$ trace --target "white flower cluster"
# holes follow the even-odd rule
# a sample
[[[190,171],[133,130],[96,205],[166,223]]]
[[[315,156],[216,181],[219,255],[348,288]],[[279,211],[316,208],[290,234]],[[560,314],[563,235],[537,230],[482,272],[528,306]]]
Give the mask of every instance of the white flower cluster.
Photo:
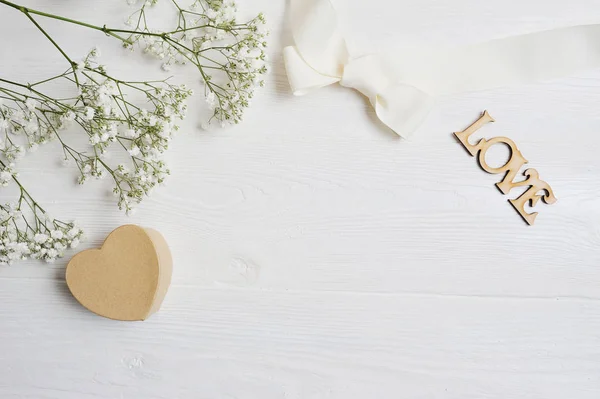
[[[60,118],[64,111],[53,109],[53,114],[46,114],[38,112],[43,105],[35,99],[22,96],[21,101],[15,102],[15,106],[10,106],[0,102],[0,154],[4,156],[8,161],[13,161],[22,157],[25,153],[25,144],[27,149],[33,152],[37,149],[38,145],[43,144],[51,140],[54,136],[54,130],[62,128]],[[48,111],[53,108],[47,108]]]
[[[268,32],[265,28],[266,21],[262,13],[247,23],[238,23],[237,18],[238,11],[236,3],[232,0],[196,0],[189,11],[178,6],[179,16],[179,23],[176,29],[170,32],[161,32],[149,29],[146,23],[146,7],[151,4],[146,3],[126,22],[136,30],[124,44],[133,49],[133,44],[138,43],[145,52],[163,60],[163,70],[169,70],[172,65],[192,63],[200,71],[201,81],[205,86],[205,96],[209,107],[213,112],[209,120],[203,124],[206,129],[213,120],[223,125],[238,123],[242,120],[245,109],[249,107],[257,87],[264,86],[263,76],[268,72],[266,49]]]
[[[34,224],[28,223],[19,206],[15,204],[0,205],[0,265],[7,265],[16,260],[23,260],[28,258],[44,260],[50,264],[63,255],[65,250],[69,248],[76,248],[84,236],[82,230],[72,224],[66,224],[51,218],[37,208]]]
[[[0,186],[5,187],[14,181],[19,185],[20,193],[19,200],[13,204],[0,205],[0,265],[9,264],[16,260],[31,258],[52,262],[63,255],[66,248],[75,248],[82,238],[82,231],[74,225],[50,218],[44,211],[31,197],[17,179],[18,175],[13,161],[25,153],[24,145],[33,152],[38,146],[58,137],[58,131],[62,130],[70,120],[74,120],[75,113],[70,111],[70,107],[55,100],[39,96],[39,92],[31,90],[31,94],[36,96],[36,99],[13,91],[13,100],[11,104],[0,104]],[[5,163],[2,158],[9,163]]]
[[[255,23],[250,26],[256,30],[252,30],[242,39],[233,45],[219,51],[225,62],[224,67],[230,80],[223,88],[217,85],[212,85],[212,77],[206,84],[206,100],[210,108],[214,110],[214,117],[222,125],[241,122],[245,108],[249,107],[257,87],[263,87],[265,83],[262,77],[269,71],[266,63],[267,57],[265,52],[266,44],[265,37],[267,33],[259,28],[264,26],[265,21],[260,14]]]
[[[233,27],[236,23],[237,12],[238,12],[237,6],[234,0],[196,0],[191,7],[194,10],[202,9],[205,17],[215,26],[223,28],[226,27]],[[204,3],[208,7],[202,7]]]
[[[95,47],[86,57],[73,68],[72,73],[79,75],[79,95],[70,101],[55,100],[37,91],[30,93],[36,95],[35,99],[24,94],[16,97],[11,106],[4,104],[0,105],[0,153],[9,162],[24,152],[24,146],[16,140],[17,135],[32,150],[52,139],[59,138],[62,145],[65,162],[75,161],[80,173],[78,180],[81,185],[91,177],[99,179],[110,175],[115,183],[114,193],[119,197],[119,207],[128,211],[157,185],[163,182],[169,171],[163,159],[163,154],[167,149],[173,133],[178,129],[176,122],[184,118],[187,110],[185,102],[193,92],[184,86],[175,86],[164,81],[154,82],[127,82],[110,77],[103,66],[96,64],[100,51]],[[61,131],[75,122],[84,130],[93,149],[92,153],[77,151],[61,137]],[[130,158],[132,171],[125,163],[113,168],[106,162],[110,153],[124,150]],[[127,94],[143,95],[152,108],[145,109],[131,103]],[[0,172],[0,185],[10,180],[9,169]]]
[[[80,173],[79,182],[83,183],[90,177],[101,178],[105,176],[112,177],[119,207],[129,212],[158,184],[163,183],[169,172],[163,158],[174,132],[179,129],[177,122],[185,117],[187,109],[185,102],[193,92],[184,86],[176,86],[164,81],[127,82],[111,77],[103,66],[97,65],[98,49],[94,49],[80,62],[75,64],[67,72],[34,84],[6,81],[0,82],[0,89],[11,93],[11,99],[0,104],[0,187],[9,185],[13,180],[20,188],[20,197],[14,205],[0,205],[0,264],[5,264],[17,259],[34,258],[51,262],[62,256],[65,249],[77,247],[83,233],[71,223],[66,223],[49,217],[19,182],[13,161],[27,149],[34,150],[39,145],[56,138],[62,148],[64,160],[75,163]],[[58,99],[41,92],[39,86],[45,82],[64,79],[78,88],[78,94],[68,99]],[[81,128],[78,134],[86,133],[92,151],[78,151],[69,141],[69,125]],[[109,163],[109,155],[119,152],[123,155],[116,158],[130,160],[113,167]],[[146,101],[145,108],[135,104],[141,95]],[[11,84],[9,89],[2,84]]]
[[[3,166],[4,165],[0,165],[0,186],[4,187],[8,186],[11,181],[18,176],[17,172],[14,169],[15,166],[13,162],[11,164]]]
[[[185,100],[193,93],[187,87],[170,85],[166,80],[129,82],[112,78],[103,66],[96,63],[101,52],[96,48],[80,61],[75,62],[48,33],[42,30],[68,63],[69,67],[65,72],[36,82],[16,82],[2,77],[0,83],[0,187],[16,182],[21,195],[15,204],[0,205],[0,264],[29,257],[52,261],[62,255],[65,249],[77,246],[82,234],[73,224],[50,218],[18,180],[14,162],[27,151],[34,151],[40,145],[56,139],[59,143],[65,163],[75,161],[81,184],[91,177],[111,176],[114,181],[119,207],[129,211],[167,177],[169,171],[163,159],[173,133],[179,129],[176,122],[184,117],[186,112]],[[238,122],[241,118],[241,109],[248,106],[254,87],[263,83],[257,76],[266,73],[264,47],[266,34],[262,15],[247,23],[236,23],[237,8],[232,0],[196,0],[195,6],[203,9],[197,11],[185,10],[174,0],[169,1],[179,12],[178,27],[170,32],[152,32],[146,25],[145,9],[156,4],[159,0],[127,0],[131,4],[142,2],[135,30],[113,29],[109,27],[85,23],[7,3],[25,13],[38,29],[42,29],[32,15],[47,17],[100,31],[130,47],[140,41],[146,51],[164,60],[164,69],[175,63],[191,62],[196,65],[213,99],[214,118],[223,122]],[[42,91],[51,81],[53,86],[60,82],[75,89],[72,96],[58,97]],[[81,151],[72,145],[70,125],[85,134],[91,149]],[[119,151],[129,161],[112,167],[108,156]],[[225,83],[214,83],[219,72]],[[139,96],[145,97],[145,105],[138,104]]]
[[[118,131],[118,127],[121,121],[118,109],[114,99],[119,93],[115,83],[109,80],[105,80],[99,84],[96,76],[93,79],[89,79],[80,86],[82,102],[87,105],[80,111],[81,121],[89,134],[89,143],[97,149],[103,154],[110,143],[115,142]]]
[[[158,184],[163,183],[169,171],[163,159],[163,154],[167,149],[173,133],[179,128],[175,122],[184,118],[187,110],[185,101],[193,92],[184,86],[144,83],[143,88],[136,85],[108,79],[102,80],[95,76],[81,85],[82,91],[82,101],[86,105],[81,124],[89,135],[89,142],[99,156],[76,160],[80,167],[81,175],[79,180],[82,184],[89,177],[103,178],[108,173],[112,176],[116,184],[113,191],[119,199],[118,206],[130,213],[133,206],[141,201]],[[102,158],[112,143],[116,143],[122,148],[127,149],[133,168],[130,172],[128,165],[120,164],[112,170]],[[143,91],[149,103],[154,105],[153,109],[133,108],[123,95],[124,89]]]

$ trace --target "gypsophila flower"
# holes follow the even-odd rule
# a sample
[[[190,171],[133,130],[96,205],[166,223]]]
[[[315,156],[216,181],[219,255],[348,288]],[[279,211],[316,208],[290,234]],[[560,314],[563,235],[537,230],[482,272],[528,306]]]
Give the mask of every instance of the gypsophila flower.
[[[64,73],[35,82],[14,82],[3,78],[0,82],[0,187],[15,183],[19,189],[19,200],[13,204],[0,205],[0,260],[2,264],[29,257],[52,262],[63,254],[66,249],[78,247],[83,234],[79,228],[50,217],[34,200],[18,180],[14,163],[28,152],[34,152],[42,145],[53,141],[62,149],[61,162],[77,171],[79,184],[105,177],[111,180],[119,208],[131,215],[135,206],[170,174],[164,155],[174,134],[179,128],[178,123],[187,113],[186,101],[193,93],[186,87],[172,84],[166,80],[129,82],[112,77],[104,65],[99,64],[100,49],[95,47],[82,59],[72,59],[36,20],[43,17],[96,30],[122,43],[125,48],[133,49],[139,46],[146,53],[159,59],[162,69],[166,71],[177,65],[192,64],[198,72],[208,107],[213,113],[202,125],[206,129],[212,121],[222,126],[240,122],[258,87],[262,87],[267,69],[265,18],[262,14],[245,23],[237,22],[237,4],[231,0],[196,0],[188,10],[172,0],[178,23],[174,29],[161,32],[147,27],[147,12],[158,0],[127,0],[131,4],[138,4],[138,10],[127,20],[132,29],[125,30],[71,20],[45,12],[40,12],[11,3],[0,4],[14,8],[23,13],[50,40],[67,62],[68,68]],[[48,82],[61,82],[72,89],[72,95],[59,98],[44,90]],[[72,134],[84,134],[89,148],[79,148],[81,140],[72,140]],[[118,166],[113,166],[110,161],[112,153],[120,153]]]
[[[85,110],[85,119],[88,120],[88,121],[93,119],[95,115],[95,111],[94,108],[90,107],[86,107]]]
[[[268,72],[266,52],[268,31],[265,27],[266,22],[263,13],[246,23],[237,23],[237,4],[230,0],[196,0],[189,10],[177,5],[178,19],[178,26],[167,34],[153,30],[147,25],[148,3],[144,3],[139,9],[130,16],[128,24],[134,27],[135,33],[130,35],[124,45],[131,50],[136,43],[144,52],[162,60],[161,66],[165,70],[169,70],[171,65],[192,63],[200,72],[202,81],[204,85],[206,101],[212,114],[208,122],[215,121],[222,126],[239,123],[242,119],[245,109],[250,106],[256,88],[264,86],[263,76]]]
[[[9,185],[9,184],[17,175],[16,171],[14,169],[14,164],[10,163],[12,164],[6,165],[4,164],[0,165],[0,186],[5,187]]]
[[[89,142],[99,156],[75,157],[75,161],[79,164],[81,173],[78,182],[83,183],[90,177],[101,178],[107,174],[113,178],[115,185],[113,191],[119,199],[119,207],[129,212],[138,203],[158,184],[162,183],[170,172],[163,160],[163,154],[167,149],[173,133],[178,130],[177,120],[182,120],[187,109],[185,102],[192,92],[184,86],[175,86],[163,81],[158,82],[130,83],[110,78],[104,73],[100,76],[94,76],[93,69],[83,73],[89,79],[80,85],[82,102],[87,104],[86,114],[91,107],[94,111],[93,119],[84,118],[79,122],[89,134]],[[108,149],[113,143],[121,148],[126,148],[133,166],[132,172],[123,165],[111,169],[106,162]],[[142,92],[154,107],[150,108],[133,107],[123,94],[126,90]],[[95,64],[89,61],[91,67]]]
[[[163,158],[173,133],[178,130],[177,122],[183,118],[187,109],[185,102],[193,92],[184,86],[176,86],[165,81],[127,82],[113,78],[95,62],[99,55],[99,49],[94,49],[80,62],[78,71],[74,67],[53,79],[67,79],[72,83],[72,76],[78,75],[78,95],[67,100],[55,99],[41,92],[37,85],[30,87],[23,85],[27,90],[22,94],[11,88],[12,101],[0,103],[0,186],[6,186],[18,176],[12,162],[24,154],[24,143],[31,152],[41,145],[56,139],[62,147],[64,164],[75,163],[79,172],[78,183],[84,183],[91,178],[98,179],[108,176],[112,177],[119,207],[128,213],[159,184],[163,183],[169,172]],[[71,224],[49,218],[18,182],[22,190],[16,207],[0,206],[3,213],[0,226],[0,264],[29,257],[41,259],[51,262],[62,255],[66,249],[76,247],[82,239],[82,231]],[[91,151],[79,150],[69,143],[63,130],[72,125],[78,126],[87,136]],[[124,151],[131,161],[131,169],[123,164],[113,167],[108,163],[110,152]],[[142,93],[147,101],[146,108],[134,105],[127,97],[128,93]],[[21,213],[21,207],[29,212]]]
[[[72,223],[67,223],[51,218],[31,197],[15,178],[16,183],[22,188],[21,194],[17,203],[0,205],[0,265],[10,264],[16,260],[23,260],[29,258],[40,259],[50,263],[63,256],[64,250],[73,245],[78,245],[83,236],[83,232]],[[23,212],[24,207],[27,212]]]
[[[41,244],[47,241],[49,237],[48,235],[40,233],[38,233],[34,235],[34,241],[39,244]]]

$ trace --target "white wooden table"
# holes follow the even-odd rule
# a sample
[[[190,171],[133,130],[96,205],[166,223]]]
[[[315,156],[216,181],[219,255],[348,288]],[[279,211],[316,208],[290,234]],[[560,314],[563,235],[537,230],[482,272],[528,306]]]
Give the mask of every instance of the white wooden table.
[[[30,262],[0,268],[0,399],[166,398],[244,398],[561,399],[598,399],[600,393],[600,70],[559,80],[442,99],[418,134],[403,142],[378,123],[367,101],[357,93],[334,85],[299,99],[290,95],[281,57],[281,46],[288,43],[284,0],[249,0],[240,5],[245,15],[263,10],[270,20],[272,75],[240,128],[208,132],[198,130],[199,119],[192,111],[170,152],[170,182],[144,203],[133,218],[123,216],[106,193],[109,181],[76,186],[74,170],[60,168],[56,145],[47,146],[21,163],[21,177],[54,215],[77,220],[89,235],[85,247],[98,246],[109,231],[123,223],[136,223],[159,229],[170,242],[175,262],[173,282],[161,311],[145,322],[130,323],[107,320],[86,311],[71,296],[64,282],[65,259],[53,265]],[[356,55],[405,42],[460,44],[567,25],[600,22],[597,0],[335,0],[352,51]],[[482,133],[510,136],[560,199],[554,206],[540,205],[536,226],[528,228],[493,185],[499,178],[482,172],[451,135],[474,121],[485,108],[498,120]],[[64,70],[64,61],[21,14],[0,6],[1,74],[22,80]],[[83,54],[97,43],[110,70],[128,77],[163,76],[156,63],[137,53],[125,55],[114,41],[86,30],[45,20],[44,24],[72,54]],[[27,5],[101,24],[120,24],[128,9],[124,1],[27,0]],[[175,70],[175,79],[199,88],[192,69]],[[202,111],[204,100],[196,96],[190,109]],[[0,190],[1,201],[11,199]]]

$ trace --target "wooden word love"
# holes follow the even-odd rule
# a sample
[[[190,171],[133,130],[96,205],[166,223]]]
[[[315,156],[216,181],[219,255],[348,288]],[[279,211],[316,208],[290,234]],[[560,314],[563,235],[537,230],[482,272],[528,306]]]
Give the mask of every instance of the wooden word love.
[[[547,204],[554,204],[557,200],[551,188],[546,182],[540,180],[537,170],[529,168],[524,171],[525,180],[515,181],[518,173],[522,166],[528,163],[512,140],[505,137],[495,137],[491,139],[481,139],[475,144],[470,144],[468,140],[471,135],[486,124],[495,121],[486,110],[479,119],[465,130],[454,134],[469,153],[473,156],[478,155],[478,161],[482,169],[489,173],[494,174],[505,173],[504,179],[496,185],[503,194],[508,194],[513,188],[523,186],[530,186],[522,195],[515,199],[508,200],[511,204],[521,216],[529,225],[533,225],[538,214],[537,212],[529,213],[525,212],[525,206],[529,201],[529,206],[534,207],[541,198]],[[486,163],[486,155],[489,148],[496,144],[503,144],[509,147],[510,151],[510,158],[505,164],[499,167],[492,167]]]

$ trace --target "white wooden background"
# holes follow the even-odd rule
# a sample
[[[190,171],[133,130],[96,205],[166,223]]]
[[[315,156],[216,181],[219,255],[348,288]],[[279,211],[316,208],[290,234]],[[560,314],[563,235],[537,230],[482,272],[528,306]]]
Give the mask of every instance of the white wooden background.
[[[174,140],[169,160],[174,176],[129,219],[118,212],[107,192],[109,182],[95,182],[83,187],[74,185],[74,170],[59,167],[58,147],[50,145],[22,162],[21,177],[55,216],[76,218],[88,233],[87,247],[99,245],[107,233],[122,223],[136,223],[159,229],[170,242],[175,262],[173,282],[161,311],[145,322],[115,322],[87,312],[71,297],[63,279],[66,259],[51,266],[34,262],[0,268],[0,398],[135,398],[340,399],[361,398],[444,399],[598,399],[600,390],[600,70],[550,82],[443,98],[419,132],[410,141],[401,141],[378,123],[368,103],[357,93],[335,85],[298,99],[289,94],[280,49],[289,41],[284,0],[246,0],[240,5],[245,15],[262,10],[268,16],[272,32],[272,74],[242,126],[230,130],[198,131],[199,117],[192,111],[182,134]],[[568,25],[600,22],[598,0],[335,0],[352,51],[355,55],[408,42],[459,44]],[[540,205],[537,225],[528,228],[493,185],[500,177],[483,173],[450,134],[471,124],[485,108],[499,121],[481,131],[486,135],[505,135],[514,139],[530,162],[553,187],[560,202],[552,206]],[[2,75],[24,80],[64,70],[64,62],[23,16],[2,6],[0,10],[0,68]],[[98,43],[112,72],[127,77],[163,77],[158,65],[139,54],[125,54],[116,43],[94,32],[45,20],[44,25],[71,54],[82,54]],[[120,25],[128,9],[124,1],[25,0],[27,5],[101,24]],[[192,69],[174,69],[176,80],[200,88]],[[190,107],[204,113],[203,99],[195,98]]]

